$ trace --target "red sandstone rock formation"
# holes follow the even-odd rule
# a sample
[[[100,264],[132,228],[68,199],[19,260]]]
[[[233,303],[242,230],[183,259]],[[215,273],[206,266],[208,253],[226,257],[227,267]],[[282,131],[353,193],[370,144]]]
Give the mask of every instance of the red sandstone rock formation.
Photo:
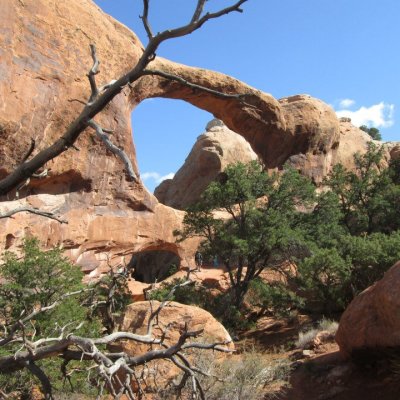
[[[164,204],[179,209],[184,209],[198,200],[201,194],[207,187],[229,164],[239,162],[247,163],[258,158],[246,140],[242,137],[229,129],[219,119],[215,119],[207,123],[206,132],[200,135],[187,158],[184,164],[175,175],[173,179],[169,179],[162,182],[156,189],[154,193],[158,200]]]
[[[360,350],[375,350],[384,349],[390,347],[400,347],[400,298],[399,294],[400,278],[400,262],[397,262],[391,269],[387,271],[382,279],[364,291],[353,300],[342,315],[337,333],[335,338],[340,347],[341,353],[347,357],[351,355],[353,351]]]
[[[36,152],[46,147],[61,135],[82,109],[82,102],[89,98],[89,86],[86,75],[91,64],[89,44],[95,43],[101,64],[98,84],[106,83],[132,68],[142,52],[143,46],[135,35],[124,26],[102,12],[91,0],[26,0],[22,1],[2,0],[0,17],[0,178],[4,177],[20,162],[29,147],[31,138],[36,140]],[[112,263],[119,262],[124,255],[128,257],[135,251],[150,249],[169,249],[184,257],[190,256],[197,242],[186,242],[183,247],[176,245],[171,231],[181,226],[182,214],[162,205],[145,189],[141,182],[130,182],[126,178],[121,160],[106,150],[89,129],[81,135],[76,143],[77,150],[70,149],[43,167],[49,169],[49,175],[43,179],[32,178],[28,186],[20,190],[20,200],[16,200],[13,192],[0,205],[0,213],[26,203],[60,214],[69,224],[65,225],[37,216],[20,214],[11,219],[0,221],[0,242],[4,248],[16,246],[25,234],[34,234],[49,245],[62,245],[85,270],[107,267],[106,254],[111,255]],[[231,129],[243,136],[262,159],[268,168],[276,168],[293,156],[304,154],[306,161],[300,163],[306,169],[321,161],[325,166],[324,156],[334,150],[340,137],[338,124],[331,109],[319,101],[305,96],[296,96],[279,102],[272,97],[228,76],[219,73],[182,65],[156,57],[150,66],[179,76],[194,83],[226,93],[242,93],[243,99],[224,99],[209,93],[194,91],[178,82],[171,82],[159,77],[144,77],[118,95],[96,119],[101,125],[114,130],[112,141],[124,149],[132,161],[135,172],[139,173],[137,165],[130,123],[131,112],[140,101],[150,97],[165,97],[182,99],[211,112]],[[311,175],[317,178],[322,175],[317,168]]]
[[[175,302],[170,302],[161,311],[158,317],[158,325],[154,328],[153,333],[156,338],[160,338],[164,329],[167,332],[163,343],[168,346],[178,342],[179,336],[184,331],[186,323],[190,331],[203,331],[202,335],[196,339],[190,339],[201,343],[220,343],[227,342],[226,347],[233,350],[234,345],[229,334],[223,326],[208,312],[200,308]],[[151,310],[147,301],[132,303],[126,309],[121,323],[120,330],[140,334],[146,333],[148,319],[151,313]],[[158,376],[167,381],[175,377],[180,371],[169,362],[163,361],[157,361]],[[131,341],[121,343],[121,349],[129,355],[136,355],[144,353],[149,350],[149,345],[139,343]],[[213,352],[216,359],[226,356],[227,353]],[[161,304],[157,301],[152,301],[152,307],[154,311]]]

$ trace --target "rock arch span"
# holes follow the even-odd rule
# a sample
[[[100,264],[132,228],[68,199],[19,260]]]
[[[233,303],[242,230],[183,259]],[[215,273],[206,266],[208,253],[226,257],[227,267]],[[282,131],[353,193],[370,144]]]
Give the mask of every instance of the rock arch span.
[[[0,176],[9,173],[29,149],[31,136],[36,139],[36,151],[44,148],[58,138],[80,112],[90,90],[86,75],[91,63],[89,44],[96,43],[101,66],[98,78],[99,84],[107,83],[133,67],[140,56],[143,47],[136,35],[123,25],[104,13],[90,0],[25,0],[21,2],[6,0],[2,2],[0,42]],[[13,234],[17,246],[24,234],[33,234],[40,237],[48,245],[63,245],[75,261],[89,245],[108,240],[123,247],[137,246],[141,243],[160,240],[174,244],[172,230],[180,228],[182,213],[162,205],[139,183],[128,182],[125,178],[122,163],[98,142],[89,128],[79,138],[75,146],[80,150],[69,150],[45,165],[52,170],[39,186],[32,183],[21,200],[1,199],[0,208],[9,209],[26,203],[45,210],[58,212],[70,224],[61,226],[55,221],[44,220],[40,217],[20,215],[11,220],[1,220],[0,241],[5,246],[7,234]],[[246,93],[245,103],[232,99],[228,100],[200,91],[195,92],[177,82],[170,82],[158,77],[145,77],[116,97],[95,120],[103,126],[114,130],[113,142],[125,150],[138,173],[135,148],[132,139],[131,112],[141,100],[152,97],[179,98],[212,113],[233,130],[244,136],[270,169],[279,166],[299,149],[304,152],[312,146],[319,151],[330,149],[338,132],[335,124],[324,137],[324,116],[330,113],[312,103],[313,117],[305,120],[302,104],[310,103],[302,98],[281,102],[235,79],[219,73],[182,65],[157,57],[151,66],[180,76],[194,83],[227,93]],[[65,189],[54,191],[54,180],[68,173]],[[194,241],[179,249],[180,254],[190,254],[197,245]],[[85,190],[84,182],[90,182],[90,190]],[[72,192],[68,189],[69,185],[78,189]]]

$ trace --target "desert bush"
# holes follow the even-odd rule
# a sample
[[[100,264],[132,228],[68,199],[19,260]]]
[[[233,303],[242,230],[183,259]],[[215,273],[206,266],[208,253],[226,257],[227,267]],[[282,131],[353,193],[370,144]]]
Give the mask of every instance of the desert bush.
[[[58,336],[62,330],[95,337],[99,336],[101,332],[101,325],[96,318],[88,319],[89,309],[81,304],[86,303],[86,294],[83,290],[82,279],[83,274],[78,267],[72,265],[67,258],[63,256],[60,249],[54,248],[46,252],[40,250],[38,240],[34,238],[27,238],[23,244],[22,258],[11,252],[6,252],[4,256],[4,262],[0,267],[0,277],[3,281],[0,287],[0,319],[4,326],[11,326],[14,321],[33,312],[37,307],[46,307],[56,304],[54,308],[45,313],[38,314],[24,329],[24,336],[30,340]],[[63,360],[56,358],[51,358],[37,363],[47,374],[51,380],[56,390],[71,391],[91,394],[86,381],[86,377],[78,374],[73,374],[67,379],[61,378],[60,369]],[[33,387],[40,384],[37,378],[24,369],[10,374],[0,374],[0,386],[5,392],[16,391],[20,397],[28,396]],[[7,346],[0,347],[0,356],[5,356],[16,353],[21,347],[21,343],[11,343]],[[65,293],[77,292],[76,295],[64,298]],[[8,335],[5,331],[0,334],[0,340]],[[81,363],[79,367],[84,368],[85,363]],[[72,370],[74,362],[70,362]]]
[[[339,325],[337,321],[331,320],[332,319],[323,318],[323,319],[319,321],[318,326],[321,331],[326,331],[332,334],[332,335],[336,334],[337,330]]]
[[[295,344],[296,348],[304,349],[310,347],[310,346],[318,334],[320,332],[325,331],[329,333],[334,336],[338,328],[338,322],[328,319],[324,318],[318,322],[317,327],[313,327],[307,330],[299,332],[298,338]]]
[[[200,376],[199,380],[207,400],[260,400],[265,398],[266,393],[265,386],[272,383],[278,383],[283,386],[288,384],[291,369],[289,361],[283,360],[267,361],[258,353],[252,351],[247,353],[243,353],[238,356],[232,356],[225,360],[221,361],[216,361],[210,353],[197,353],[197,367],[205,373]],[[170,389],[159,394],[159,399],[172,398],[178,398],[189,399],[190,387],[191,383],[188,381],[185,387],[178,393],[175,388],[168,388]]]
[[[255,278],[250,284],[249,290],[245,298],[252,306],[259,307],[260,309],[259,315],[269,312],[279,316],[288,316],[291,309],[301,307],[304,301],[285,285],[281,283],[269,283],[264,281],[260,278]]]
[[[181,287],[177,287],[175,291],[170,295],[172,288],[182,283],[186,280],[185,279],[179,278],[175,278],[171,281],[162,283],[157,289],[150,291],[149,296],[150,300],[164,301],[168,296],[168,300],[178,302],[184,304],[197,306],[201,308],[207,309],[206,307],[210,302],[211,293],[205,288],[203,286],[192,284]]]

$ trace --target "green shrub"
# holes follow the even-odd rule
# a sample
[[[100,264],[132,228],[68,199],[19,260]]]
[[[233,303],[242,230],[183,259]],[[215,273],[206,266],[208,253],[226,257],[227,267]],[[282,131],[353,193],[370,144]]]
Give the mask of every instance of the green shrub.
[[[208,290],[201,286],[196,286],[194,282],[192,284],[181,287],[177,287],[171,297],[169,295],[174,286],[183,283],[186,279],[179,278],[175,278],[171,281],[162,283],[157,289],[153,290],[149,293],[149,299],[154,300],[163,301],[167,299],[171,301],[175,301],[184,304],[197,306],[201,308],[205,308],[206,304],[209,302],[210,294]]]
[[[286,316],[289,315],[291,309],[301,307],[304,301],[292,291],[288,287],[281,283],[267,283],[260,278],[256,278],[251,282],[249,290],[245,299],[252,305],[261,308],[260,314],[267,312],[267,311],[276,315]]]
[[[284,360],[268,361],[264,359],[257,353],[253,352],[243,353],[238,356],[234,356],[222,361],[217,361],[212,353],[202,352],[196,351],[192,355],[197,361],[195,366],[207,374],[198,376],[204,392],[206,400],[261,400],[266,398],[265,386],[274,383],[278,383],[282,387],[287,386],[289,380],[291,369],[289,360]],[[190,378],[180,394],[171,389],[167,392],[160,393],[161,398],[189,398],[191,391],[192,384]]]
[[[57,248],[44,252],[40,250],[38,239],[25,239],[22,250],[22,258],[11,252],[5,253],[4,262],[0,267],[0,276],[3,282],[0,286],[0,320],[6,326],[11,326],[15,321],[41,307],[46,307],[56,303],[54,308],[46,312],[40,313],[25,326],[24,333],[27,338],[37,340],[42,338],[59,336],[64,326],[64,336],[73,331],[78,335],[96,337],[101,333],[101,324],[95,319],[87,320],[88,309],[81,304],[85,302],[86,293],[81,293],[63,299],[64,294],[82,290],[82,274],[79,268],[72,265],[62,254],[61,250]],[[61,368],[62,360],[55,358],[39,361],[37,365],[42,368],[50,379],[56,390],[62,390],[91,393],[87,387],[86,376],[74,374],[71,379],[71,384],[64,385],[61,375]],[[33,386],[40,383],[25,369],[9,375],[0,375],[0,386],[5,392],[16,391],[23,397],[29,393]],[[11,343],[0,348],[0,356],[13,354],[22,347],[20,343],[15,344]],[[0,334],[0,340],[6,333],[2,330]],[[82,321],[82,326],[76,329]]]

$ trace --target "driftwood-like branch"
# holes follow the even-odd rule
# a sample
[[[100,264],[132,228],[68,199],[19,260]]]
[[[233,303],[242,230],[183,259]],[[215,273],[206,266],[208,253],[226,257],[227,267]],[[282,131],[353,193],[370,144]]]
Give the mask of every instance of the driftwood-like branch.
[[[29,361],[28,363],[27,361],[27,369],[40,380],[45,396],[45,400],[53,400],[54,398],[52,392],[52,387],[51,383],[49,379],[42,369],[33,362]]]
[[[21,161],[21,164],[23,164],[30,156],[33,152],[35,148],[35,143],[36,145],[35,139],[31,138],[31,141],[30,146],[28,150]]]
[[[102,128],[96,123],[92,120],[89,121],[89,126],[93,128],[96,132],[96,134],[111,152],[120,158],[123,162],[125,166],[126,171],[131,181],[139,181],[133,169],[132,163],[127,155],[123,150],[112,143],[108,136]]]
[[[143,25],[147,34],[149,40],[151,40],[154,36],[150,25],[148,20],[149,6],[149,0],[143,0],[143,15],[139,17],[142,19]]]
[[[88,74],[88,77],[91,89],[91,95],[89,99],[88,104],[92,104],[99,94],[99,90],[98,90],[96,82],[95,77],[99,72],[99,68],[100,62],[97,57],[96,49],[95,45],[91,44],[90,46],[91,54],[93,61],[93,65]]]
[[[242,12],[240,6],[248,0],[240,0],[230,6],[213,13],[207,13],[198,19],[183,26],[161,32],[150,39],[139,60],[135,66],[127,73],[118,79],[102,93],[98,93],[97,86],[94,91],[95,80],[91,83],[92,91],[89,101],[80,114],[70,125],[62,136],[51,145],[38,153],[30,160],[20,165],[11,173],[5,178],[0,181],[0,196],[6,194],[28,178],[47,162],[56,157],[73,146],[81,133],[89,126],[89,122],[109,104],[125,87],[143,76],[143,72],[151,60],[155,58],[155,53],[160,44],[167,40],[184,36],[189,34],[199,29],[209,20],[218,18],[232,12]],[[96,61],[97,57],[92,52],[92,56],[94,63],[89,76],[94,77],[98,68]],[[144,5],[148,4],[148,0],[144,0]],[[95,97],[96,89],[98,94]]]
[[[29,322],[39,315],[54,309],[67,298],[86,292],[93,290],[91,288],[87,288],[72,292],[65,293],[58,299],[51,304],[47,306],[39,306],[34,308],[34,310],[24,317],[21,315],[19,320],[12,324],[11,327],[5,327],[5,332],[4,336],[0,341],[0,347],[7,345],[10,341],[18,341],[18,339],[15,335],[18,329],[24,326]]]
[[[200,17],[203,11],[204,7],[205,4],[207,0],[198,0],[198,2],[192,17],[191,22],[192,23],[197,22]]]
[[[176,75],[172,74],[159,70],[144,69],[143,75],[159,76],[168,80],[179,82],[183,85],[193,89],[195,91],[197,90],[202,92],[206,92],[214,95],[221,98],[228,99],[233,99],[242,100],[245,98],[246,94],[228,94],[196,84],[190,82],[183,78]]]
[[[71,326],[71,322],[60,328],[58,337],[45,337],[34,341],[36,331],[29,334],[25,332],[25,325],[33,319],[40,313],[54,309],[66,296],[70,296],[81,292],[79,291],[72,293],[67,293],[51,305],[37,309],[11,327],[8,337],[0,341],[0,348],[7,349],[6,344],[23,344],[18,350],[11,354],[0,356],[0,373],[11,373],[26,368],[30,370],[40,381],[47,399],[53,399],[51,384],[44,371],[39,368],[36,362],[53,357],[60,357],[65,360],[62,364],[62,373],[65,378],[69,379],[67,368],[69,361],[90,361],[94,364],[89,369],[95,368],[98,374],[100,393],[106,387],[111,395],[117,398],[123,394],[132,400],[136,398],[132,388],[132,380],[136,380],[140,393],[144,393],[140,382],[145,383],[146,376],[137,376],[135,368],[148,365],[149,362],[163,359],[169,360],[182,370],[185,378],[182,382],[190,378],[192,383],[193,393],[197,393],[200,399],[205,399],[204,391],[196,374],[206,374],[190,363],[183,351],[191,348],[216,350],[220,351],[231,352],[229,348],[221,347],[228,342],[222,342],[207,344],[187,341],[191,338],[195,338],[202,334],[203,330],[190,331],[186,324],[176,343],[167,346],[164,342],[164,334],[159,339],[153,336],[153,326],[157,323],[156,318],[164,307],[168,304],[168,300],[163,301],[149,317],[150,322],[144,335],[127,332],[114,332],[99,338],[91,338],[79,336],[72,333],[81,327],[82,323],[67,334],[67,328]],[[102,349],[121,341],[129,340],[152,345],[152,349],[142,354],[130,355],[123,351],[117,352],[110,352]],[[191,281],[186,281],[175,286],[169,294],[168,299],[177,288],[191,283]],[[19,336],[15,335],[18,328],[20,331]]]
[[[53,213],[51,212],[42,211],[36,208],[28,207],[20,207],[0,214],[0,219],[7,218],[8,218],[15,214],[22,212],[27,212],[38,215],[55,220],[59,222],[64,224],[68,224],[68,221],[65,220],[58,217]]]

